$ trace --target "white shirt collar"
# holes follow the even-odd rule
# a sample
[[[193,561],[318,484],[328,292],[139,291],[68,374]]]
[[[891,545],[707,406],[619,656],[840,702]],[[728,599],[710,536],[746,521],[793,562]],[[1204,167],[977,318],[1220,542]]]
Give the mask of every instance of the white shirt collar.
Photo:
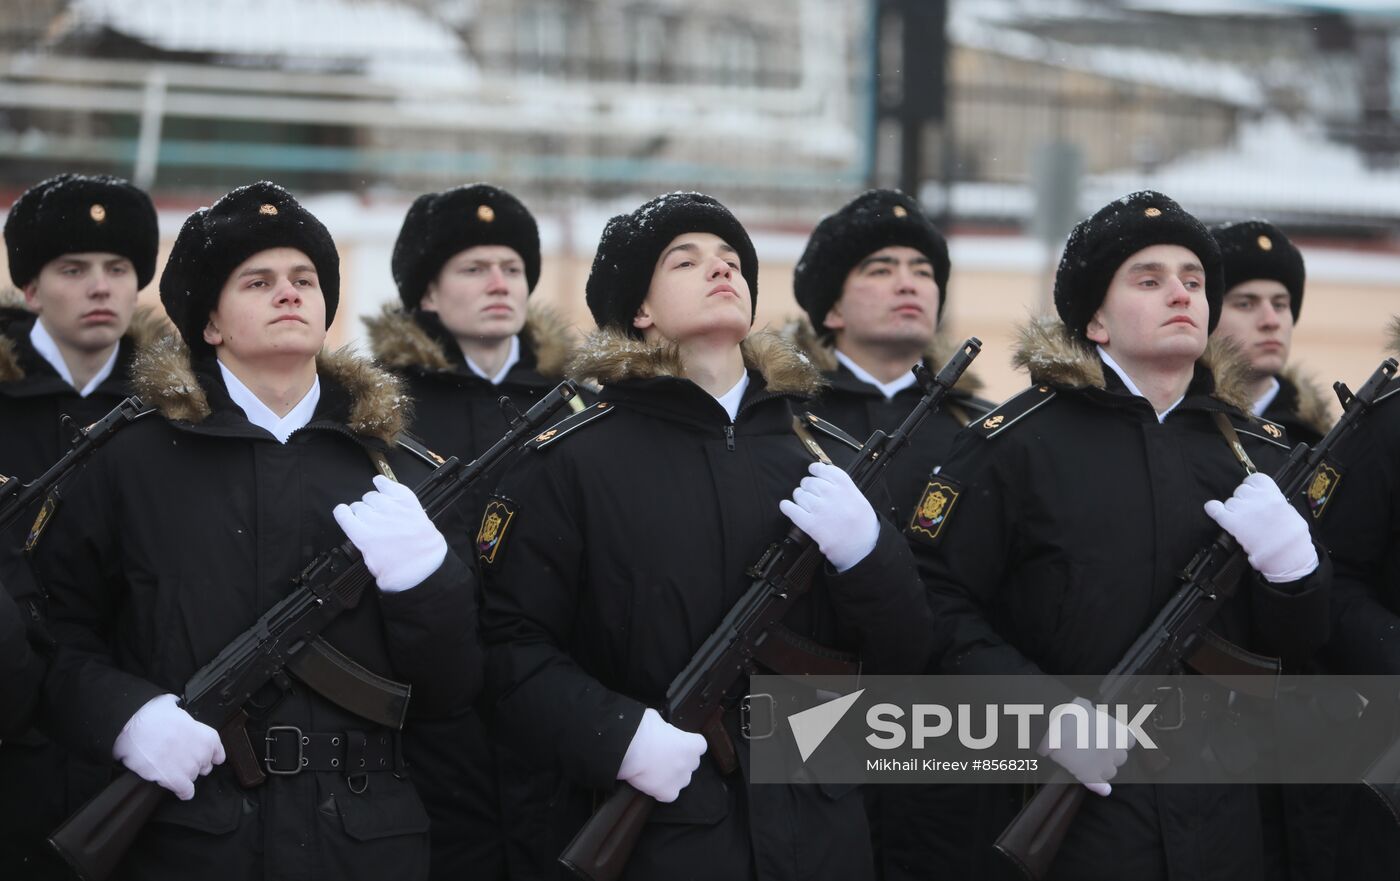
[[[738,381],[728,392],[715,398],[725,410],[731,423],[736,419],[738,410],[749,383],[749,377],[746,369]]]
[[[72,374],[61,353],[56,342],[49,333],[40,319],[36,317],[29,336],[31,344],[35,349],[55,370],[64,381],[73,387],[74,381]],[[120,347],[119,343],[114,346],[110,355],[103,366],[83,388],[77,390],[80,397],[86,398],[104,381],[111,375],[115,367]]]
[[[1106,365],[1113,369],[1131,393],[1136,396],[1147,399],[1129,376],[1101,346],[1096,346],[1098,353]],[[1184,394],[1163,411],[1156,413],[1159,423],[1163,422],[1166,416],[1176,408],[1184,399]]]
[[[1270,377],[1271,387],[1259,398],[1254,402],[1251,408],[1252,412],[1255,416],[1261,416],[1264,412],[1273,402],[1281,390],[1281,385],[1276,377]]]
[[[243,411],[249,422],[269,432],[281,443],[285,444],[292,433],[310,423],[320,396],[319,376],[315,378],[312,386],[300,401],[283,417],[279,417],[268,407],[220,361],[219,367],[230,397]]]
[[[858,379],[879,389],[887,400],[892,399],[898,392],[916,384],[917,379],[912,370],[906,372],[891,382],[886,383],[879,380],[838,349],[834,351],[837,360],[853,373]]]
[[[510,349],[506,360],[498,372],[493,376],[489,375],[468,356],[463,353],[468,367],[472,372],[494,385],[499,385],[505,378],[507,374],[520,360],[520,347],[518,335],[512,337]]]

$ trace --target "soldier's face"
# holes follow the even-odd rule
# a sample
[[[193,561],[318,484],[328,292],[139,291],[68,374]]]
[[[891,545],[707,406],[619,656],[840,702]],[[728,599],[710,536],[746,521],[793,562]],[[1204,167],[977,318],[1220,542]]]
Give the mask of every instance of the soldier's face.
[[[708,336],[719,341],[731,340],[736,344],[747,336],[752,317],[751,295],[736,251],[721,238],[709,233],[687,233],[676,237],[664,248],[655,268],[647,295],[634,320],[634,326],[641,330],[647,340],[662,339],[672,342],[687,342]]]
[[[444,264],[436,279],[430,283],[421,303],[422,310],[437,312],[445,328],[456,337],[489,340],[505,339],[520,333],[526,319],[526,301],[529,292],[523,260],[515,250],[507,246],[486,245],[472,247],[456,254]]]
[[[221,361],[248,364],[280,359],[291,363],[313,358],[323,345],[326,336],[325,303],[314,264],[302,251],[291,248],[275,248],[253,254],[230,273],[204,331],[204,339],[218,351]]]
[[[890,246],[870,254],[848,273],[840,298],[823,321],[826,328],[835,332],[838,348],[845,341],[860,345],[890,344],[924,349],[930,344],[937,329],[937,316],[940,292],[935,281],[932,263],[918,250],[903,246]]]
[[[1243,282],[1228,290],[1223,300],[1222,312],[1215,334],[1234,339],[1249,362],[1251,370],[1258,376],[1274,376],[1285,367],[1290,352],[1293,323],[1289,293],[1283,284],[1273,280],[1256,279]]]
[[[85,352],[100,352],[114,345],[129,327],[137,300],[137,282],[135,269],[127,258],[112,253],[85,252],[66,254],[45,264],[37,278],[23,289],[26,303],[59,345]]]
[[[1175,363],[1195,361],[1205,350],[1209,317],[1204,268],[1196,255],[1186,248],[1175,245],[1154,245],[1133,254],[1115,272],[1102,305],[1087,327],[1087,335],[1121,362],[1125,359],[1137,362],[1165,361]]]

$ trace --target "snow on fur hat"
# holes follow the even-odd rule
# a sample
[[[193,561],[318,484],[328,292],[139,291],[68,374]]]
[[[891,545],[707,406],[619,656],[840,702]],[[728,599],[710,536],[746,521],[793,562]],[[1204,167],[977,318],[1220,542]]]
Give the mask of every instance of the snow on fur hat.
[[[130,260],[136,272],[138,289],[146,287],[154,275],[159,239],[156,211],[148,194],[118,177],[63,174],[46,179],[25,191],[11,207],[4,228],[11,281],[21,289],[38,276],[45,264],[65,254],[87,252],[115,253]]]
[[[1128,257],[1152,245],[1178,245],[1193,251],[1205,270],[1207,300],[1209,308],[1209,329],[1213,330],[1219,318],[1225,288],[1219,247],[1205,226],[1171,199],[1155,191],[1142,190],[1113,201],[1076,226],[1070,233],[1055,277],[1054,302],[1058,313],[1073,337],[1082,339],[1089,322],[1102,304],[1113,276]]]
[[[654,198],[628,214],[613,216],[604,229],[586,286],[586,302],[599,328],[612,326],[636,338],[641,335],[633,325],[633,319],[645,298],[662,249],[679,235],[698,232],[711,233],[723,239],[738,254],[741,274],[747,282],[755,315],[758,292],[758,262],[752,242],[741,224],[725,206],[711,197],[696,192],[675,192]]]
[[[533,292],[540,274],[540,243],[536,221],[526,207],[509,192],[485,183],[478,183],[419,196],[408,211],[393,250],[391,267],[404,307],[410,310],[417,308],[428,287],[446,262],[459,252],[479,245],[502,245],[514,249],[523,262],[528,289]]]
[[[914,199],[897,190],[873,189],[862,194],[817,224],[795,269],[794,290],[797,301],[806,312],[818,333],[825,335],[824,320],[831,308],[839,301],[847,275],[862,259],[883,248],[893,246],[907,246],[920,252],[930,260],[939,292],[938,315],[941,319],[946,300],[950,263],[946,240]]]
[[[339,254],[327,228],[285,189],[270,182],[262,181],[230,191],[209,207],[199,209],[187,218],[179,233],[159,283],[162,305],[192,351],[208,349],[202,335],[230,273],[242,262],[260,251],[281,247],[294,248],[304,252],[315,267],[325,301],[327,327],[334,318],[339,299]]]
[[[1258,219],[1220,225],[1210,228],[1222,253],[1225,292],[1251,279],[1269,279],[1281,283],[1289,293],[1291,311],[1295,325],[1300,314],[1305,282],[1305,266],[1301,253],[1279,229],[1269,222]]]

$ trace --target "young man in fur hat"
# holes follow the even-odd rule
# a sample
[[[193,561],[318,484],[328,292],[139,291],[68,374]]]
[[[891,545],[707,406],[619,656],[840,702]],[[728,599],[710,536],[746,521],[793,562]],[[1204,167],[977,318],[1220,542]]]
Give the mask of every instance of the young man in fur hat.
[[[393,271],[402,304],[366,321],[375,360],[402,376],[413,398],[413,432],[439,453],[471,460],[506,432],[508,423],[497,402],[505,394],[522,412],[560,382],[570,346],[567,329],[544,308],[526,309],[540,274],[540,246],[536,220],[520,201],[502,189],[482,183],[419,196],[408,212],[393,251]],[[421,727],[405,739],[409,758],[420,770],[419,787],[433,820],[433,879],[471,877],[485,881],[506,876],[502,839],[516,840],[513,824],[501,825],[494,747],[477,712],[469,709],[459,718]],[[528,785],[529,774],[507,755],[500,785],[509,798]],[[485,480],[481,490],[459,503],[465,521],[475,525],[491,488]]]
[[[869,190],[817,224],[795,269],[794,291],[816,338],[804,347],[831,382],[809,409],[862,439],[877,429],[891,430],[903,420],[922,393],[911,370],[920,363],[936,371],[952,352],[940,351],[939,327],[946,305],[950,264],[946,241],[913,198],[894,190]],[[927,421],[907,456],[898,460],[886,477],[891,486],[904,486],[931,472],[947,451],[957,430],[972,417],[985,413],[994,406],[969,394],[976,381],[965,374],[963,383],[947,399],[942,409]],[[901,510],[897,524],[907,521],[909,512]]]
[[[891,431],[906,417],[923,392],[911,370],[920,363],[935,371],[948,359],[939,330],[947,299],[950,264],[946,240],[914,199],[896,190],[869,190],[818,222],[795,269],[794,292],[809,321],[799,331],[804,350],[823,371],[829,385],[808,407],[862,440],[876,429]],[[1012,786],[871,786],[866,792],[880,877],[887,879],[938,877],[978,878],[989,868],[1001,869],[993,853],[968,845],[980,837],[988,844],[1017,809]],[[885,477],[889,486],[902,489],[922,482],[944,459],[958,430],[972,417],[984,415],[993,405],[970,394],[976,379],[965,373],[963,380],[922,427],[913,444],[892,463]],[[899,526],[909,523],[915,498],[895,497],[894,523]]]
[[[1251,399],[1239,370],[1207,350],[1207,335],[1218,319],[1224,288],[1218,247],[1204,226],[1159,192],[1141,191],[1112,202],[1072,231],[1056,276],[1055,302],[1061,321],[1036,321],[1025,329],[1016,358],[1036,383],[960,434],[941,471],[912,492],[925,501],[941,495],[943,515],[910,530],[944,638],[942,670],[960,674],[1105,674],[1112,668],[1179,585],[1177,575],[1192,555],[1223,527],[1239,540],[1255,570],[1211,625],[1219,634],[1252,650],[1288,659],[1306,657],[1326,640],[1330,570],[1311,539],[1307,523],[1266,476],[1282,465],[1288,450],[1283,430],[1247,416]],[[1262,867],[1256,792],[1251,786],[1110,785],[1130,751],[1060,748],[1048,755],[1093,791],[1071,827],[1050,874],[1056,879],[1259,879]],[[1202,752],[1196,726],[1152,730],[1166,751]],[[1231,427],[1260,472],[1248,477],[1227,436]],[[1209,708],[1186,706],[1193,716]]]
[[[10,277],[23,302],[0,308],[0,475],[29,481],[46,471],[68,449],[75,428],[97,421],[130,393],[128,381],[135,349],[160,324],[145,316],[134,322],[138,292],[153,278],[158,246],[157,215],[148,194],[121,179],[64,174],[42,181],[24,192],[9,210],[4,229]],[[0,747],[0,877],[69,878],[44,841],[48,833],[100,786],[107,769],[69,760],[64,751],[36,733],[11,732]],[[21,553],[35,512],[30,512],[0,539],[0,577],[31,624],[42,619],[44,605]]]
[[[672,193],[608,222],[585,291],[599,328],[574,364],[575,375],[602,383],[599,403],[536,437],[502,482],[486,508],[478,541],[488,590],[482,628],[491,644],[495,709],[505,732],[532,760],[558,774],[553,814],[535,819],[541,877],[557,877],[553,859],[590,814],[594,801],[622,780],[660,801],[628,864],[627,878],[870,878],[873,868],[861,796],[851,788],[746,786],[741,777],[723,778],[705,752],[705,739],[671,726],[657,713],[669,684],[750,583],[745,570],[793,521],[816,540],[829,565],[784,625],[808,638],[860,654],[867,672],[918,671],[927,661],[930,612],[905,542],[837,466],[818,463],[793,428],[796,409],[821,383],[816,369],[773,334],[750,335],[759,272],[748,233],[724,206],[700,193]],[[812,435],[838,464],[849,461],[857,444],[833,427],[819,427]],[[741,754],[747,748],[726,717]]]
[[[1234,340],[1247,361],[1252,402],[1251,412],[1284,426],[1293,442],[1317,442],[1331,425],[1326,398],[1313,384],[1288,367],[1292,335],[1299,317],[1304,293],[1305,267],[1301,253],[1277,227],[1259,219],[1215,226],[1211,231],[1221,249],[1226,289],[1219,323],[1214,334]]]
[[[178,795],[163,802],[124,861],[131,877],[427,878],[428,818],[401,759],[396,732],[353,714],[296,681],[247,727],[267,782],[242,790],[226,762],[218,734],[180,709],[176,697],[190,676],[292,589],[292,581],[316,555],[349,537],[362,552],[377,585],[323,633],[329,643],[375,673],[412,685],[409,722],[452,712],[472,699],[482,678],[472,575],[422,509],[411,488],[432,470],[432,454],[402,436],[402,391],[396,379],[347,352],[321,352],[339,294],[339,259],[328,230],[283,188],[263,182],[234,190],[185,221],[161,280],[161,300],[180,334],[138,355],[133,385],[158,412],[121,431],[78,474],[35,552],[35,570],[51,597],[50,624],[60,646],[46,687],[53,731],[71,748],[116,761]]]

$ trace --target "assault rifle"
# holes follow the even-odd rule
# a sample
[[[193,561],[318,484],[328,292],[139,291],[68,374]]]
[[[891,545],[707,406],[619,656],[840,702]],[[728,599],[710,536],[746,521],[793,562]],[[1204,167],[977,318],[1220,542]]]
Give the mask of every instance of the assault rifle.
[[[59,460],[38,477],[24,485],[17,478],[0,476],[0,529],[7,529],[35,502],[50,496],[51,492],[80,464],[92,455],[120,429],[153,411],[152,407],[145,406],[138,396],[125,399],[99,421],[85,428],[77,428],[75,441]],[[57,501],[44,504],[34,530],[39,530],[52,513]]]
[[[753,579],[749,588],[668,687],[664,716],[673,726],[705,736],[709,752],[724,775],[737,767],[736,749],[723,725],[726,695],[739,678],[749,676],[754,664],[780,639],[780,623],[788,611],[809,589],[823,558],[817,545],[801,530],[793,526],[780,541],[769,546],[747,575]],[[621,874],[656,801],[623,782],[576,835],[558,859],[579,877],[593,881],[613,881]],[[922,364],[914,369],[925,392],[908,417],[892,434],[875,430],[847,470],[856,486],[866,492],[876,481],[891,457],[905,447],[924,421],[940,404],[981,349],[980,340],[971,337],[933,378]]]
[[[296,588],[189,679],[179,704],[194,718],[218,730],[230,762],[244,787],[259,784],[264,778],[244,727],[260,692],[271,683],[276,691],[285,688],[287,670],[335,703],[366,718],[397,729],[402,727],[408,700],[408,687],[373,674],[320,639],[319,634],[342,613],[357,606],[374,579],[356,546],[348,540],[313,560],[295,580]],[[102,881],[112,872],[166,793],[161,787],[126,770],[52,834],[50,843],[83,881]],[[432,519],[442,517],[480,477],[514,453],[579,392],[571,382],[563,382],[523,414],[516,413],[506,434],[468,465],[453,457],[442,462],[414,491]]]
[[[1235,593],[1250,568],[1245,553],[1231,533],[1222,530],[1212,543],[1195,554],[1180,576],[1181,586],[1100,685],[1096,703],[1115,704],[1130,700],[1135,686],[1133,678],[1166,675],[1191,660],[1198,651],[1211,651],[1209,623]],[[1057,771],[1053,779],[1042,786],[998,838],[994,846],[1029,878],[1038,881],[1045,876],[1087,792],[1065,771]],[[1313,448],[1300,443],[1274,478],[1285,498],[1292,498],[1308,486],[1334,446],[1354,429],[1398,369],[1396,360],[1386,358],[1355,395],[1341,381],[1333,384],[1344,411],[1340,419]]]

